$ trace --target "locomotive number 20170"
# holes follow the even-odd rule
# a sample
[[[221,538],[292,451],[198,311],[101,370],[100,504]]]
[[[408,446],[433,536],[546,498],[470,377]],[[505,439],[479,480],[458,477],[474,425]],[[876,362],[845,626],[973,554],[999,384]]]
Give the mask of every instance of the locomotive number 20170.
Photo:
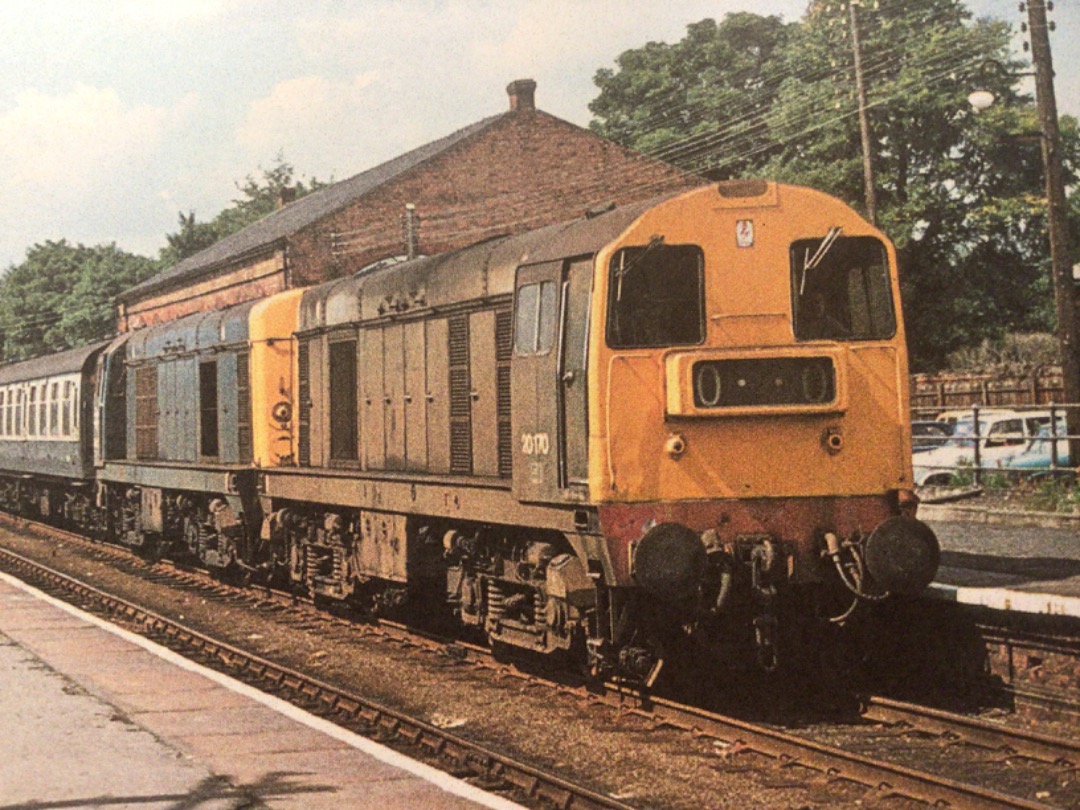
[[[528,456],[539,455],[548,455],[550,451],[549,433],[544,432],[536,433],[523,433],[521,437],[522,443],[522,453]]]

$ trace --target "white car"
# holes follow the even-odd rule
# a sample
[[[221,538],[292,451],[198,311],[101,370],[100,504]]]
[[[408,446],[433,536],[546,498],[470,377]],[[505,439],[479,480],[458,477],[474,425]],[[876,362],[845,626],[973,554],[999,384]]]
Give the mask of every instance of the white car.
[[[978,431],[979,467],[985,470],[1008,466],[1008,460],[1025,450],[1028,445],[1051,420],[1050,411],[1033,411],[1023,412],[996,410],[980,411]],[[969,413],[955,423],[953,434],[941,447],[915,455],[914,482],[917,486],[954,484],[957,471],[975,467],[976,426],[973,415]]]

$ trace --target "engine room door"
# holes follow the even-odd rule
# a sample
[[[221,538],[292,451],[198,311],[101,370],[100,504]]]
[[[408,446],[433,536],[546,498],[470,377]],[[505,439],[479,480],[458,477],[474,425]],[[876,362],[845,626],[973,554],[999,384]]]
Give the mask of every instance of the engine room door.
[[[511,396],[511,427],[513,439],[513,490],[517,498],[527,501],[559,501],[567,499],[570,485],[587,480],[586,368],[585,361],[591,269],[591,261],[565,262],[560,260],[519,267],[516,277]]]

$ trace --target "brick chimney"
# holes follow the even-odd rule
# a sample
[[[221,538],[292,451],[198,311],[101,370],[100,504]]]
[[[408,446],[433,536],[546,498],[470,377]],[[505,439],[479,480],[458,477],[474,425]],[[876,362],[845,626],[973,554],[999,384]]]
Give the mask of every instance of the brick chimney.
[[[279,190],[277,204],[277,208],[280,209],[295,201],[296,197],[296,188],[291,186],[282,186]]]
[[[520,79],[512,82],[507,86],[507,92],[510,98],[510,111],[535,111],[535,96],[536,82],[531,79]]]

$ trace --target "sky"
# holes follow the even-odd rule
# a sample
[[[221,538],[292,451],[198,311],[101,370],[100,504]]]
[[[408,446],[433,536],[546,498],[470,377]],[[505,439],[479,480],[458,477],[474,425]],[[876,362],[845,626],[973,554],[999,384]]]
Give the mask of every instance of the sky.
[[[584,127],[591,118],[586,105],[598,94],[592,78],[600,67],[614,67],[619,53],[651,41],[678,42],[689,23],[741,10],[799,20],[807,0],[304,0],[0,0],[0,27],[6,38],[0,53],[0,271],[23,260],[29,247],[52,239],[92,245],[114,242],[127,251],[155,257],[167,233],[177,230],[179,212],[194,211],[200,221],[211,219],[237,196],[236,183],[275,164],[279,153],[304,177],[339,181],[507,108],[506,84],[519,77],[536,79],[538,108]],[[1058,0],[1052,16],[1058,28],[1052,35],[1059,112],[1080,115],[1080,45],[1080,0]],[[1022,39],[1016,0],[968,0],[970,9],[1014,24],[1018,49]]]

